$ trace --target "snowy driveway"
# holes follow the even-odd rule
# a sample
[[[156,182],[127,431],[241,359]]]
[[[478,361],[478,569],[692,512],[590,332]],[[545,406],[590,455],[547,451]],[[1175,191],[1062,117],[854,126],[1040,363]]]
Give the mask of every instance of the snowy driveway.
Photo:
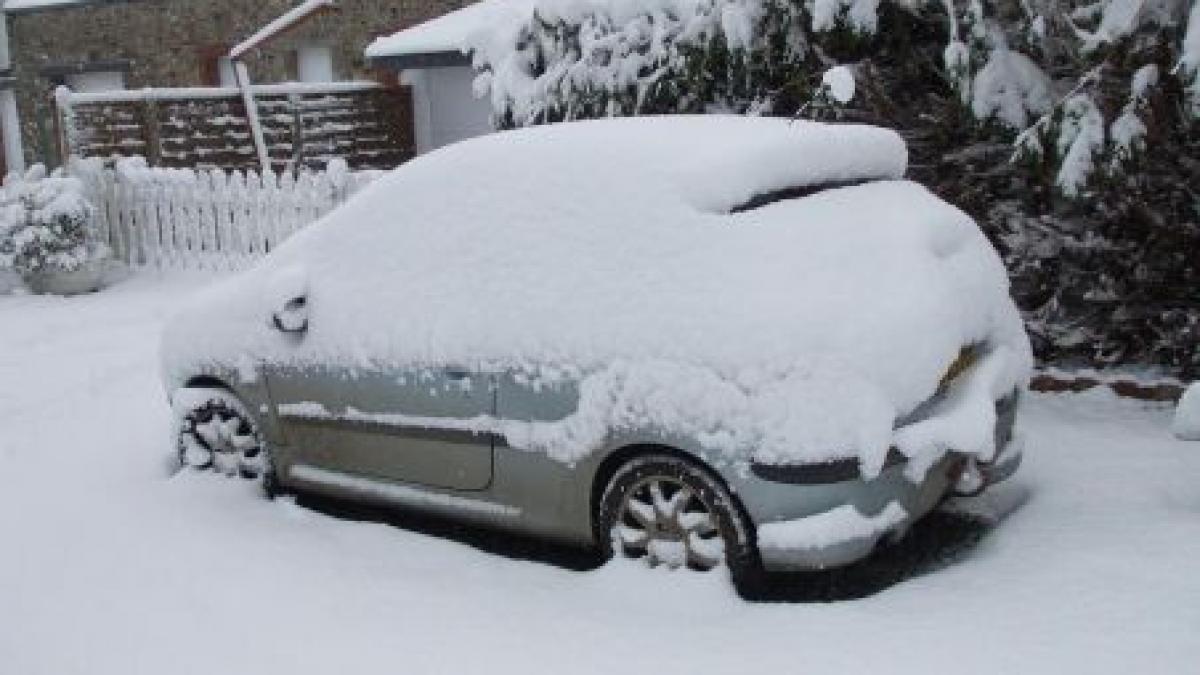
[[[1200,446],[1170,439],[1167,410],[1095,395],[1030,397],[1023,417],[1030,444],[1025,468],[982,512],[1008,502],[1025,504],[977,543],[957,519],[938,516],[949,531],[926,527],[917,533],[921,547],[941,547],[953,560],[944,566],[916,565],[921,571],[858,601],[746,604],[719,577],[652,572],[631,564],[613,564],[592,572],[498,555],[464,543],[382,524],[341,519],[283,500],[268,503],[246,484],[198,475],[168,476],[168,413],[157,378],[157,333],[166,312],[204,279],[145,275],[96,296],[69,300],[0,295],[0,674],[9,675],[241,673],[552,672],[1020,672],[1192,672],[1200,658]]]

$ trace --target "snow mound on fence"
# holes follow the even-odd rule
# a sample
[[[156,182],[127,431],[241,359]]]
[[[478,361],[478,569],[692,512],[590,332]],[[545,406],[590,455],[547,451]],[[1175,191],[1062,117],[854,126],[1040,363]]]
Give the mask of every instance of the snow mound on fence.
[[[964,344],[988,344],[992,364],[976,370],[990,381],[971,390],[992,392],[1020,385],[1030,366],[1029,348],[998,257],[970,218],[913,183],[902,181],[906,149],[896,134],[876,128],[795,123],[774,119],[710,116],[619,119],[554,125],[489,135],[425,155],[381,178],[340,209],[287,242],[258,267],[212,291],[184,311],[168,330],[165,352],[168,382],[174,387],[206,365],[237,363],[247,358],[272,362],[337,364],[353,368],[463,366],[493,371],[519,370],[535,382],[579,381],[581,409],[557,423],[502,424],[509,442],[571,461],[613,429],[656,429],[697,439],[712,450],[777,463],[858,455],[866,467],[882,466],[896,418],[929,398]],[[308,333],[298,342],[268,326],[289,289],[307,289]],[[743,210],[758,197],[803,185],[879,180]],[[912,441],[914,454],[939,443],[933,432]],[[985,416],[960,414],[967,424]]]
[[[1200,383],[1193,383],[1185,392],[1178,404],[1173,422],[1172,429],[1174,435],[1182,440],[1200,441]]]

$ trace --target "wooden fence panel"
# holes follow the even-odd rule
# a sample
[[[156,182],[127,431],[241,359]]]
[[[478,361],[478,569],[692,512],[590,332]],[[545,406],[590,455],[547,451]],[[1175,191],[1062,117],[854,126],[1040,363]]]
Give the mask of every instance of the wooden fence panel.
[[[238,88],[196,88],[192,89],[151,89],[96,93],[74,93],[62,89],[56,97],[64,146],[70,154],[80,157],[145,157],[151,166],[199,169],[260,170],[243,99]],[[252,88],[273,171],[322,170],[334,159],[342,159],[353,170],[394,168],[415,155],[411,94],[407,87],[386,87],[370,82],[262,85]]]

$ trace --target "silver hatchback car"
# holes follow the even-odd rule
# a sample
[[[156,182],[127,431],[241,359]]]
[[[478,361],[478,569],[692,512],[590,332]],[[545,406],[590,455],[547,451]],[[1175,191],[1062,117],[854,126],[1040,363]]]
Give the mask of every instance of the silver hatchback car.
[[[269,491],[302,490],[416,509],[646,560],[650,564],[707,571],[725,564],[738,580],[766,570],[820,569],[859,561],[885,536],[898,535],[950,493],[975,493],[1013,473],[1021,457],[1013,429],[1029,348],[995,254],[969,218],[905,180],[903,146],[890,132],[863,127],[827,127],[748,118],[681,117],[564,124],[487,136],[426,155],[396,170],[262,261],[192,302],[169,324],[164,341],[164,379],[178,421],[176,443],[182,465],[263,479]]]

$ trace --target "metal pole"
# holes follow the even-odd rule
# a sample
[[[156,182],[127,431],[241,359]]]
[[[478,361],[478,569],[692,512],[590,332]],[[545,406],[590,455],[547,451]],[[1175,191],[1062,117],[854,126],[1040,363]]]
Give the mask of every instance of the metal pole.
[[[270,169],[270,161],[253,93],[247,68],[243,62],[236,60],[233,65],[238,85],[241,90],[252,137],[263,174],[264,176]]]

